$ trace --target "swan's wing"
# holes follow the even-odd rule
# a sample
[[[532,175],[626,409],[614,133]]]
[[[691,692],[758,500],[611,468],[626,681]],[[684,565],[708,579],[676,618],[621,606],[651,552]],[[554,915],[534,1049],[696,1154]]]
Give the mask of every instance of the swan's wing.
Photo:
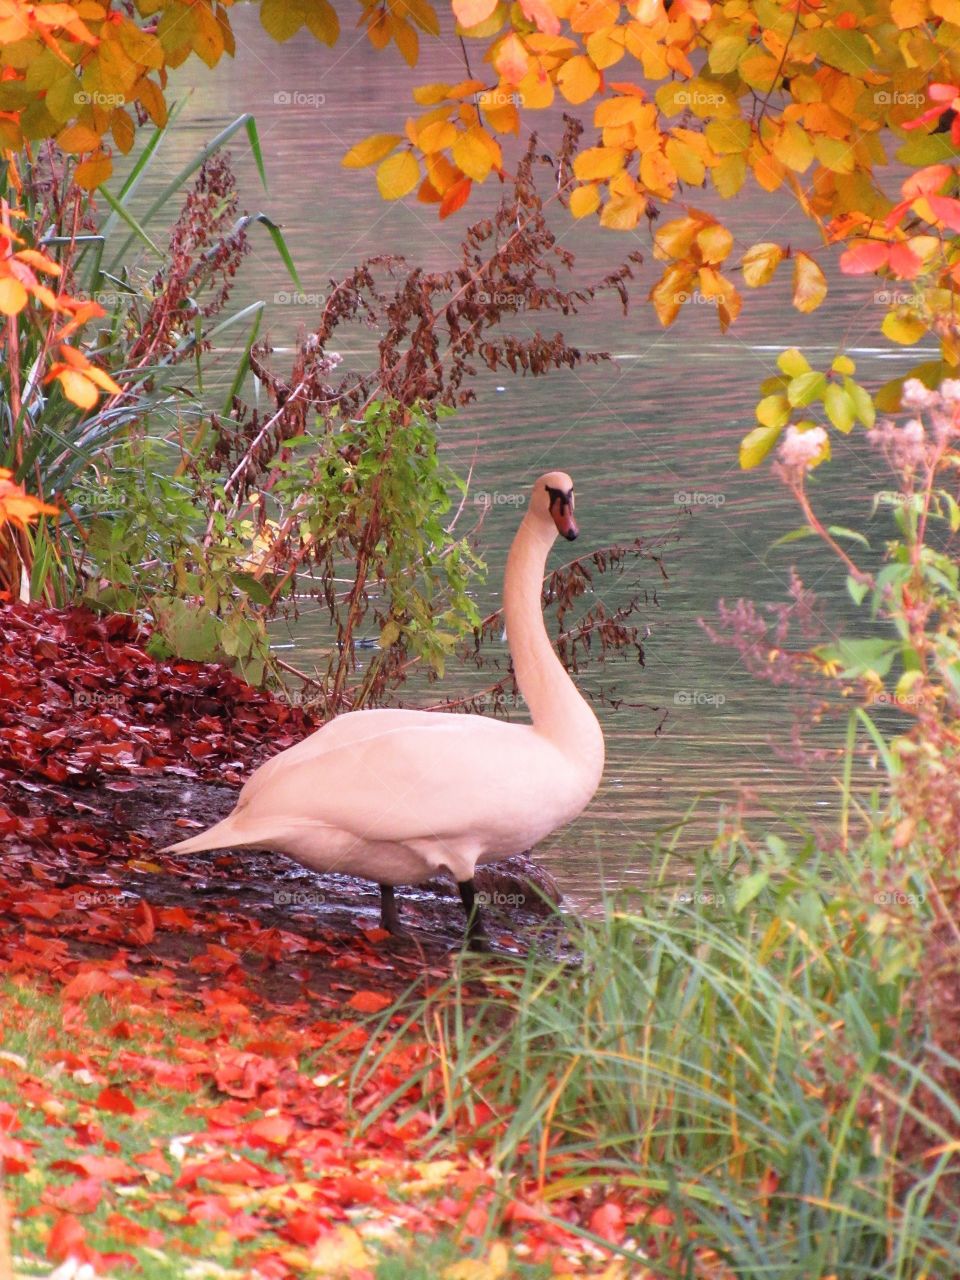
[[[529,727],[473,716],[451,716],[421,713],[419,718],[389,727],[382,720],[376,731],[304,753],[302,743],[268,762],[246,783],[234,816],[237,824],[265,822],[274,813],[282,823],[290,820],[333,827],[365,840],[396,841],[455,836],[498,829],[515,821],[517,813],[542,804],[564,785],[565,763],[559,752]],[[323,738],[326,728],[313,738]]]

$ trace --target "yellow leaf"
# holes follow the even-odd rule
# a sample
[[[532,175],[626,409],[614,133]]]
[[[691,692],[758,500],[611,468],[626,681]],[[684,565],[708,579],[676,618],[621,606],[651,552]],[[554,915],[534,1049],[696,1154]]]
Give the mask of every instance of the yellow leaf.
[[[428,0],[391,0],[391,8],[412,21],[425,33],[435,36],[440,34],[439,21],[435,10]]]
[[[147,112],[152,122],[159,128],[163,128],[167,120],[167,110],[163,93],[157,85],[146,77],[142,77],[135,85],[131,93],[142,105]]]
[[[506,1245],[502,1242],[497,1242],[491,1248],[486,1260],[466,1259],[446,1267],[441,1274],[444,1280],[504,1280],[508,1275],[510,1264],[509,1253]]]
[[[574,189],[570,197],[570,211],[575,218],[582,218],[596,212],[600,202],[599,187],[594,183],[590,183]]]
[[[497,6],[498,0],[453,0],[453,11],[459,23],[465,28],[472,28],[487,20],[493,13]]]
[[[906,307],[898,307],[886,314],[882,323],[882,331],[887,338],[901,345],[912,345],[919,341],[927,332],[927,325],[915,311]]]
[[[693,273],[688,264],[672,264],[652,288],[649,295],[661,324],[666,327],[672,324],[684,303],[692,296]]]
[[[223,32],[213,12],[203,4],[194,6],[195,33],[192,43],[193,50],[209,68],[215,66],[224,51],[224,43]]]
[[[437,104],[443,101],[450,95],[451,84],[436,82],[415,87],[412,92],[412,96],[418,104],[428,106]]]
[[[331,48],[337,43],[340,33],[340,20],[333,5],[326,0],[299,0],[305,10],[308,30],[322,44]],[[431,5],[425,5],[428,10]],[[414,0],[410,0],[411,6]]]
[[[578,105],[586,101],[596,93],[600,85],[600,74],[587,56],[578,55],[565,62],[558,73],[557,82],[561,92],[568,102]]]
[[[96,130],[87,125],[80,123],[75,123],[62,130],[57,136],[56,140],[59,147],[66,153],[73,154],[97,150],[101,144],[101,139]]]
[[[706,167],[702,158],[692,147],[672,137],[666,141],[665,152],[667,159],[672,165],[679,179],[689,185],[701,185],[705,179]]]
[[[601,225],[609,229],[620,230],[631,230],[636,226],[640,216],[646,206],[646,201],[642,195],[637,194],[609,199],[603,208],[600,219]]]
[[[619,126],[637,123],[643,116],[647,105],[639,96],[625,95],[607,99],[597,104],[594,113],[594,124],[598,127]]]
[[[647,188],[657,194],[667,197],[671,196],[676,185],[677,177],[675,170],[662,151],[655,149],[643,151],[640,166],[640,179]]]
[[[814,147],[810,138],[801,125],[789,121],[778,134],[773,143],[773,152],[777,159],[787,167],[797,172],[804,172],[814,160]]]
[[[580,152],[574,159],[574,174],[581,181],[603,180],[610,178],[624,166],[626,159],[626,152],[621,148],[593,147]]]
[[[697,233],[696,240],[704,263],[718,263],[724,260],[729,254],[733,246],[734,238],[730,231],[720,223],[714,223],[705,227]]]
[[[892,0],[890,7],[890,12],[894,22],[901,30],[915,27],[920,25],[926,21],[928,13],[927,0]]]
[[[158,70],[164,66],[164,51],[156,37],[144,31],[135,23],[124,16],[116,28],[116,35],[122,47],[132,61],[152,70]]]
[[[499,88],[480,94],[480,106],[484,119],[491,128],[499,133],[513,133],[519,135],[520,119],[517,104],[521,101],[519,91],[515,91]]]
[[[124,154],[128,154],[132,148],[135,138],[135,125],[129,114],[124,109],[117,107],[112,114],[110,121],[112,135],[119,150]]]
[[[380,161],[387,155],[403,140],[401,135],[384,133],[372,135],[351,147],[341,161],[342,167],[355,168],[361,168]]]
[[[613,26],[598,30],[589,35],[586,44],[587,54],[598,70],[603,70],[614,65],[625,56],[625,32],[623,27]]]
[[[465,175],[478,182],[483,182],[495,164],[499,167],[499,148],[493,139],[479,126],[458,134],[452,150],[453,160]],[[495,153],[491,148],[497,148]]]
[[[74,175],[75,183],[85,190],[92,190],[99,186],[111,176],[113,169],[111,156],[104,154],[100,154],[91,157],[77,166]]]
[[[451,146],[457,138],[457,129],[449,120],[435,120],[428,123],[417,130],[417,142],[421,150],[426,153],[430,153],[444,150]]]
[[[388,13],[387,19],[393,38],[397,46],[408,66],[413,67],[417,64],[419,52],[419,38],[413,25]]]
[[[657,228],[654,237],[655,255],[662,258],[680,258],[687,255],[697,233],[703,225],[702,220],[688,217],[674,220]]]
[[[783,425],[760,426],[750,431],[741,442],[739,452],[739,461],[741,469],[745,470],[754,468],[766,457],[776,444],[783,430]]]
[[[823,272],[817,263],[802,251],[796,251],[794,262],[793,291],[793,304],[796,309],[804,313],[812,312],[820,305],[827,293],[827,283]]]
[[[523,106],[532,110],[545,109],[552,104],[554,97],[554,90],[552,80],[536,66],[530,70],[517,87]]]
[[[81,408],[90,409],[96,405],[98,396],[96,387],[84,374],[77,370],[71,369],[62,369],[57,375],[57,379],[60,383],[66,398]]]
[[[397,200],[408,194],[418,184],[420,177],[419,165],[411,152],[405,150],[389,157],[381,162],[377,170],[376,179],[382,197],[386,200]]]
[[[321,1238],[310,1252],[310,1268],[316,1274],[327,1277],[337,1277],[349,1275],[358,1270],[370,1268],[376,1260],[368,1253],[358,1232],[351,1227],[339,1226],[333,1235]]]
[[[717,165],[711,169],[711,178],[714,186],[719,194],[726,199],[732,198],[743,186],[746,179],[747,165],[745,154],[732,154],[727,156]]]
[[[272,39],[280,43],[287,41],[299,31],[304,24],[305,17],[304,8],[298,4],[292,4],[287,0],[263,0],[260,9],[260,20],[263,27]]]
[[[738,118],[729,120],[713,120],[708,123],[704,131],[704,135],[712,151],[718,155],[732,155],[744,152],[750,145],[752,133],[749,121]]]
[[[751,287],[758,287],[769,283],[784,255],[784,249],[774,242],[758,242],[746,251],[741,264],[745,283]]]
[[[28,299],[27,291],[20,281],[11,276],[0,276],[0,313],[10,316],[18,314],[26,306]]]

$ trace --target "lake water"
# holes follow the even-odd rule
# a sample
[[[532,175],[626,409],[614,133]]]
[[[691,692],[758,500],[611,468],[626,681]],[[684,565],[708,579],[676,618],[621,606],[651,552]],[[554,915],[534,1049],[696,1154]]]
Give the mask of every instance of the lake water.
[[[792,562],[823,599],[832,625],[840,629],[854,617],[841,570],[811,541],[770,551],[772,542],[802,522],[789,494],[765,467],[743,474],[737,464],[737,442],[753,424],[759,381],[773,373],[779,350],[797,345],[822,369],[841,346],[858,362],[858,375],[871,389],[928,355],[887,351],[878,329],[886,308],[874,299],[875,280],[837,279],[834,250],[824,251],[788,193],[767,197],[752,191],[729,205],[700,192],[692,202],[725,218],[738,239],[731,263],[756,241],[773,239],[816,254],[827,269],[832,294],[814,315],[801,316],[790,304],[788,263],[772,287],[748,293],[739,323],[721,338],[712,306],[689,304],[671,329],[662,330],[645,296],[659,274],[645,223],[630,235],[573,223],[557,208],[555,230],[577,255],[577,281],[597,280],[634,248],[645,254],[628,317],[608,299],[563,324],[571,343],[612,353],[612,362],[538,379],[480,377],[477,402],[441,431],[446,456],[463,473],[473,464],[475,492],[523,491],[544,469],[563,468],[575,477],[581,536],[577,549],[677,535],[663,550],[668,582],[648,563],[633,578],[659,595],[644,612],[646,663],[585,674],[588,689],[612,680],[623,700],[652,708],[600,709],[609,749],[604,783],[588,813],[537,851],[573,899],[592,900],[601,886],[645,879],[659,834],[695,809],[677,844],[690,853],[714,836],[722,810],[735,804],[744,784],[758,793],[747,813],[792,811],[807,821],[833,811],[837,792],[830,765],[808,772],[776,756],[769,740],[786,741],[791,726],[784,692],[745,677],[731,651],[712,645],[697,620],[712,615],[718,598],[784,602]],[[497,182],[476,190],[468,207],[441,225],[431,206],[381,203],[370,171],[342,170],[343,151],[371,131],[399,131],[413,83],[459,77],[457,42],[425,43],[423,65],[411,73],[394,51],[377,55],[350,30],[332,53],[305,34],[280,47],[260,32],[256,11],[243,5],[230,11],[238,36],[238,57],[209,72],[194,62],[177,74],[176,86],[189,98],[149,180],[154,191],[240,112],[256,115],[271,187],[263,193],[244,143],[232,145],[247,210],[263,209],[282,225],[307,293],[318,293],[370,253],[401,253],[433,270],[449,265],[464,226],[495,207]],[[280,349],[314,326],[317,306],[289,304],[291,285],[265,233],[255,237],[236,301],[266,300],[268,337]],[[855,525],[868,513],[862,480],[879,467],[859,429],[834,447],[834,461],[815,478],[816,500],[827,519]],[[481,552],[490,567],[480,612],[497,608],[504,560],[518,518],[515,507],[493,506],[483,526]],[[290,660],[306,671],[324,636],[324,618],[310,606],[285,642],[295,645]],[[451,669],[440,690],[450,698],[467,688],[468,674]],[[541,113],[543,141],[559,137],[559,111]],[[597,584],[608,605],[626,598],[627,583]],[[360,345],[343,359],[362,366],[371,348]],[[706,494],[686,516],[679,494]],[[835,723],[823,739],[836,746],[843,730]],[[878,546],[888,529],[876,521]]]

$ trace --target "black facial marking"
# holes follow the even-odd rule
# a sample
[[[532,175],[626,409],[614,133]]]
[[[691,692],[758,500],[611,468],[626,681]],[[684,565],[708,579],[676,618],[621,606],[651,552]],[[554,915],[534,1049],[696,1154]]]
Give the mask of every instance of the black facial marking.
[[[561,515],[566,511],[567,507],[571,505],[572,501],[572,490],[565,491],[548,485],[545,486],[550,497],[549,509],[552,511],[554,504],[559,501]]]

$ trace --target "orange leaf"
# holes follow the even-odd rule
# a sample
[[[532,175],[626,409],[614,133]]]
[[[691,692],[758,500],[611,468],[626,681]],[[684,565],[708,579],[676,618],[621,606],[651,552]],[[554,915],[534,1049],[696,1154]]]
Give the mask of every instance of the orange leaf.
[[[440,203],[439,218],[444,219],[461,208],[469,198],[472,187],[472,178],[464,177],[452,185],[445,193]]]
[[[354,994],[347,1003],[349,1007],[363,1013],[375,1013],[381,1011],[392,1003],[392,998],[378,992],[367,990],[360,990]]]

